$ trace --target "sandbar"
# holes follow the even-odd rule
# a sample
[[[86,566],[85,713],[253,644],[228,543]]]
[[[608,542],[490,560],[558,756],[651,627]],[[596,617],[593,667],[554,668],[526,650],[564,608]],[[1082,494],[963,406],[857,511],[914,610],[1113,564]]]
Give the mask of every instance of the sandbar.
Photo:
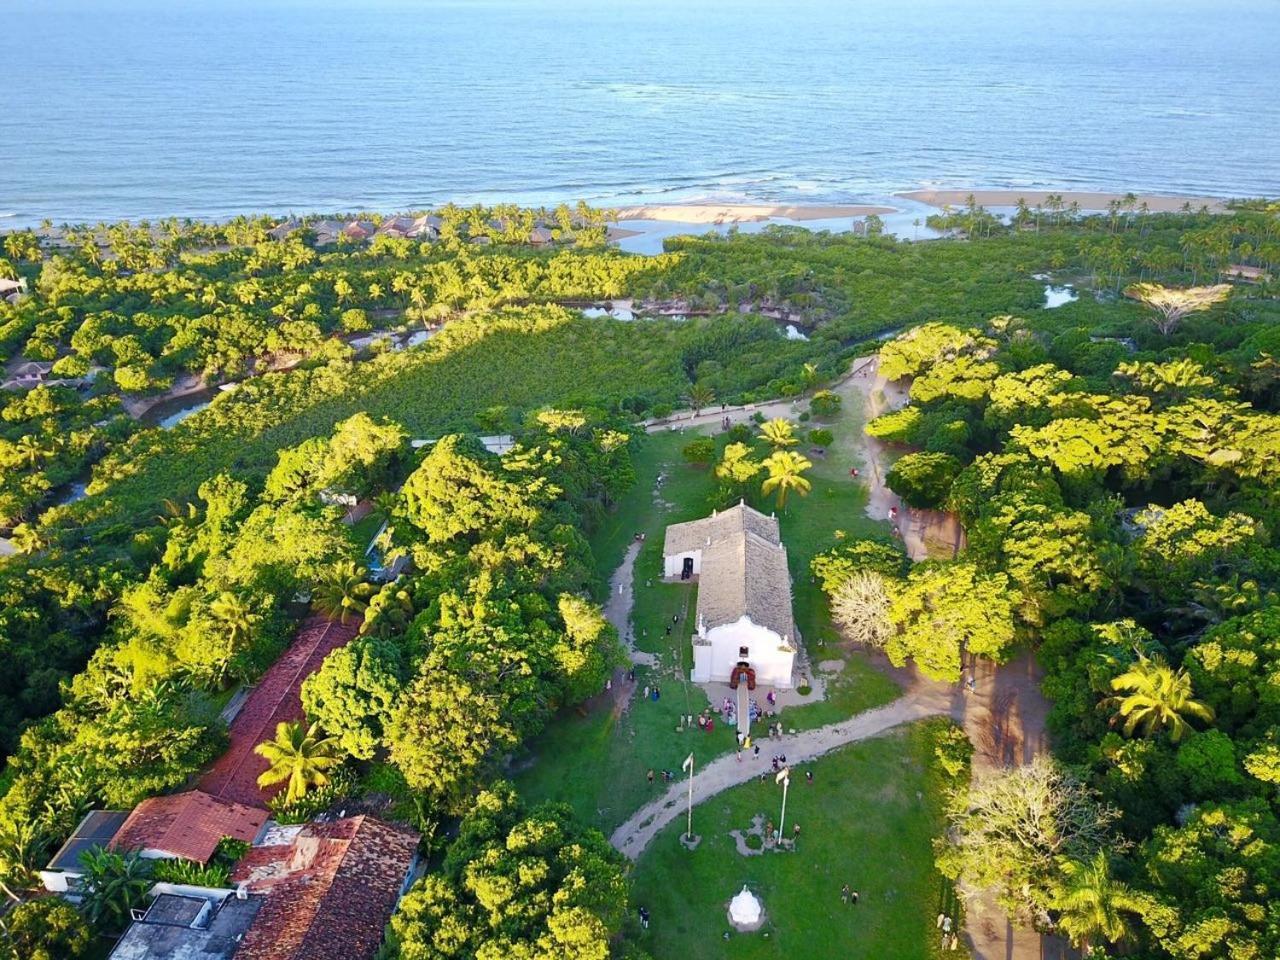
[[[888,214],[897,212],[894,208],[874,205],[779,205],[757,204],[670,204],[666,205],[641,205],[615,209],[618,220],[653,220],[685,223],[712,224],[757,222],[773,218],[780,218],[801,221]]]
[[[1124,195],[1115,193],[1029,190],[944,190],[926,189],[895,194],[899,196],[939,208],[945,205],[960,207],[966,205],[971,194],[979,205],[992,207],[1015,206],[1020,198],[1031,206],[1044,205],[1050,195],[1059,195],[1066,206],[1076,202],[1082,210],[1105,211],[1112,200],[1123,200]],[[1224,199],[1211,197],[1135,194],[1137,206],[1145,202],[1150,212],[1179,212],[1187,202],[1194,211],[1206,206],[1212,212],[1219,213],[1227,211]]]

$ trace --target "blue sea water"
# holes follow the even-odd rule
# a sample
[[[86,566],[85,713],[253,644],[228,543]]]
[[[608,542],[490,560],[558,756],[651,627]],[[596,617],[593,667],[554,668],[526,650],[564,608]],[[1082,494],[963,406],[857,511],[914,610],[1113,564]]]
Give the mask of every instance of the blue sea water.
[[[287,211],[395,210],[445,202],[515,200],[540,204],[582,198],[601,203],[706,199],[810,202],[872,200],[924,185],[1140,190],[1216,195],[1280,195],[1280,6],[1267,0],[604,0],[3,0],[0,48],[0,224]]]

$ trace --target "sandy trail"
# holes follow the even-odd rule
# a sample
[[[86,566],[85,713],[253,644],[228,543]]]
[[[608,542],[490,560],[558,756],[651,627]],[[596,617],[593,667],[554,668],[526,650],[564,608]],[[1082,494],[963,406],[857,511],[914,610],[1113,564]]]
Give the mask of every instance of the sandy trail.
[[[631,615],[634,602],[634,565],[642,545],[641,541],[633,541],[629,546],[622,561],[610,579],[609,599],[604,607],[604,616],[615,628],[626,649],[631,663],[651,667],[656,665],[657,659],[654,655],[636,649],[631,621]]]

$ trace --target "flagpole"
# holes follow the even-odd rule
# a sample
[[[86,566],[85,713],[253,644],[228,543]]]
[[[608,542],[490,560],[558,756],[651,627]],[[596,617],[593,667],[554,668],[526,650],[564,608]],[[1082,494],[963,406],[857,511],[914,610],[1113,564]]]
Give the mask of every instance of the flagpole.
[[[688,773],[688,799],[686,840],[691,842],[693,837],[692,832],[692,790],[694,771],[694,756],[692,751],[687,758],[684,765]]]
[[[778,840],[780,843],[783,836],[783,829],[785,822],[785,817],[787,793],[789,785],[789,768],[784,768],[779,774],[776,780],[781,782],[783,789],[782,801],[779,826],[778,831]]]

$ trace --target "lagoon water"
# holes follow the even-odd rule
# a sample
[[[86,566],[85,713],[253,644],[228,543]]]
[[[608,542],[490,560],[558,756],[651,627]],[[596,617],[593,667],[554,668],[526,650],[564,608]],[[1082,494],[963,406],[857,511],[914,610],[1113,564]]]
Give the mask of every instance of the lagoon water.
[[[0,225],[171,215],[217,217],[239,212],[395,210],[455,200],[545,203],[583,198],[600,203],[705,199],[812,202],[882,199],[897,190],[933,185],[1086,188],[1222,195],[1280,194],[1280,5],[1270,0],[791,0],[228,0],[7,0],[0,69]]]

